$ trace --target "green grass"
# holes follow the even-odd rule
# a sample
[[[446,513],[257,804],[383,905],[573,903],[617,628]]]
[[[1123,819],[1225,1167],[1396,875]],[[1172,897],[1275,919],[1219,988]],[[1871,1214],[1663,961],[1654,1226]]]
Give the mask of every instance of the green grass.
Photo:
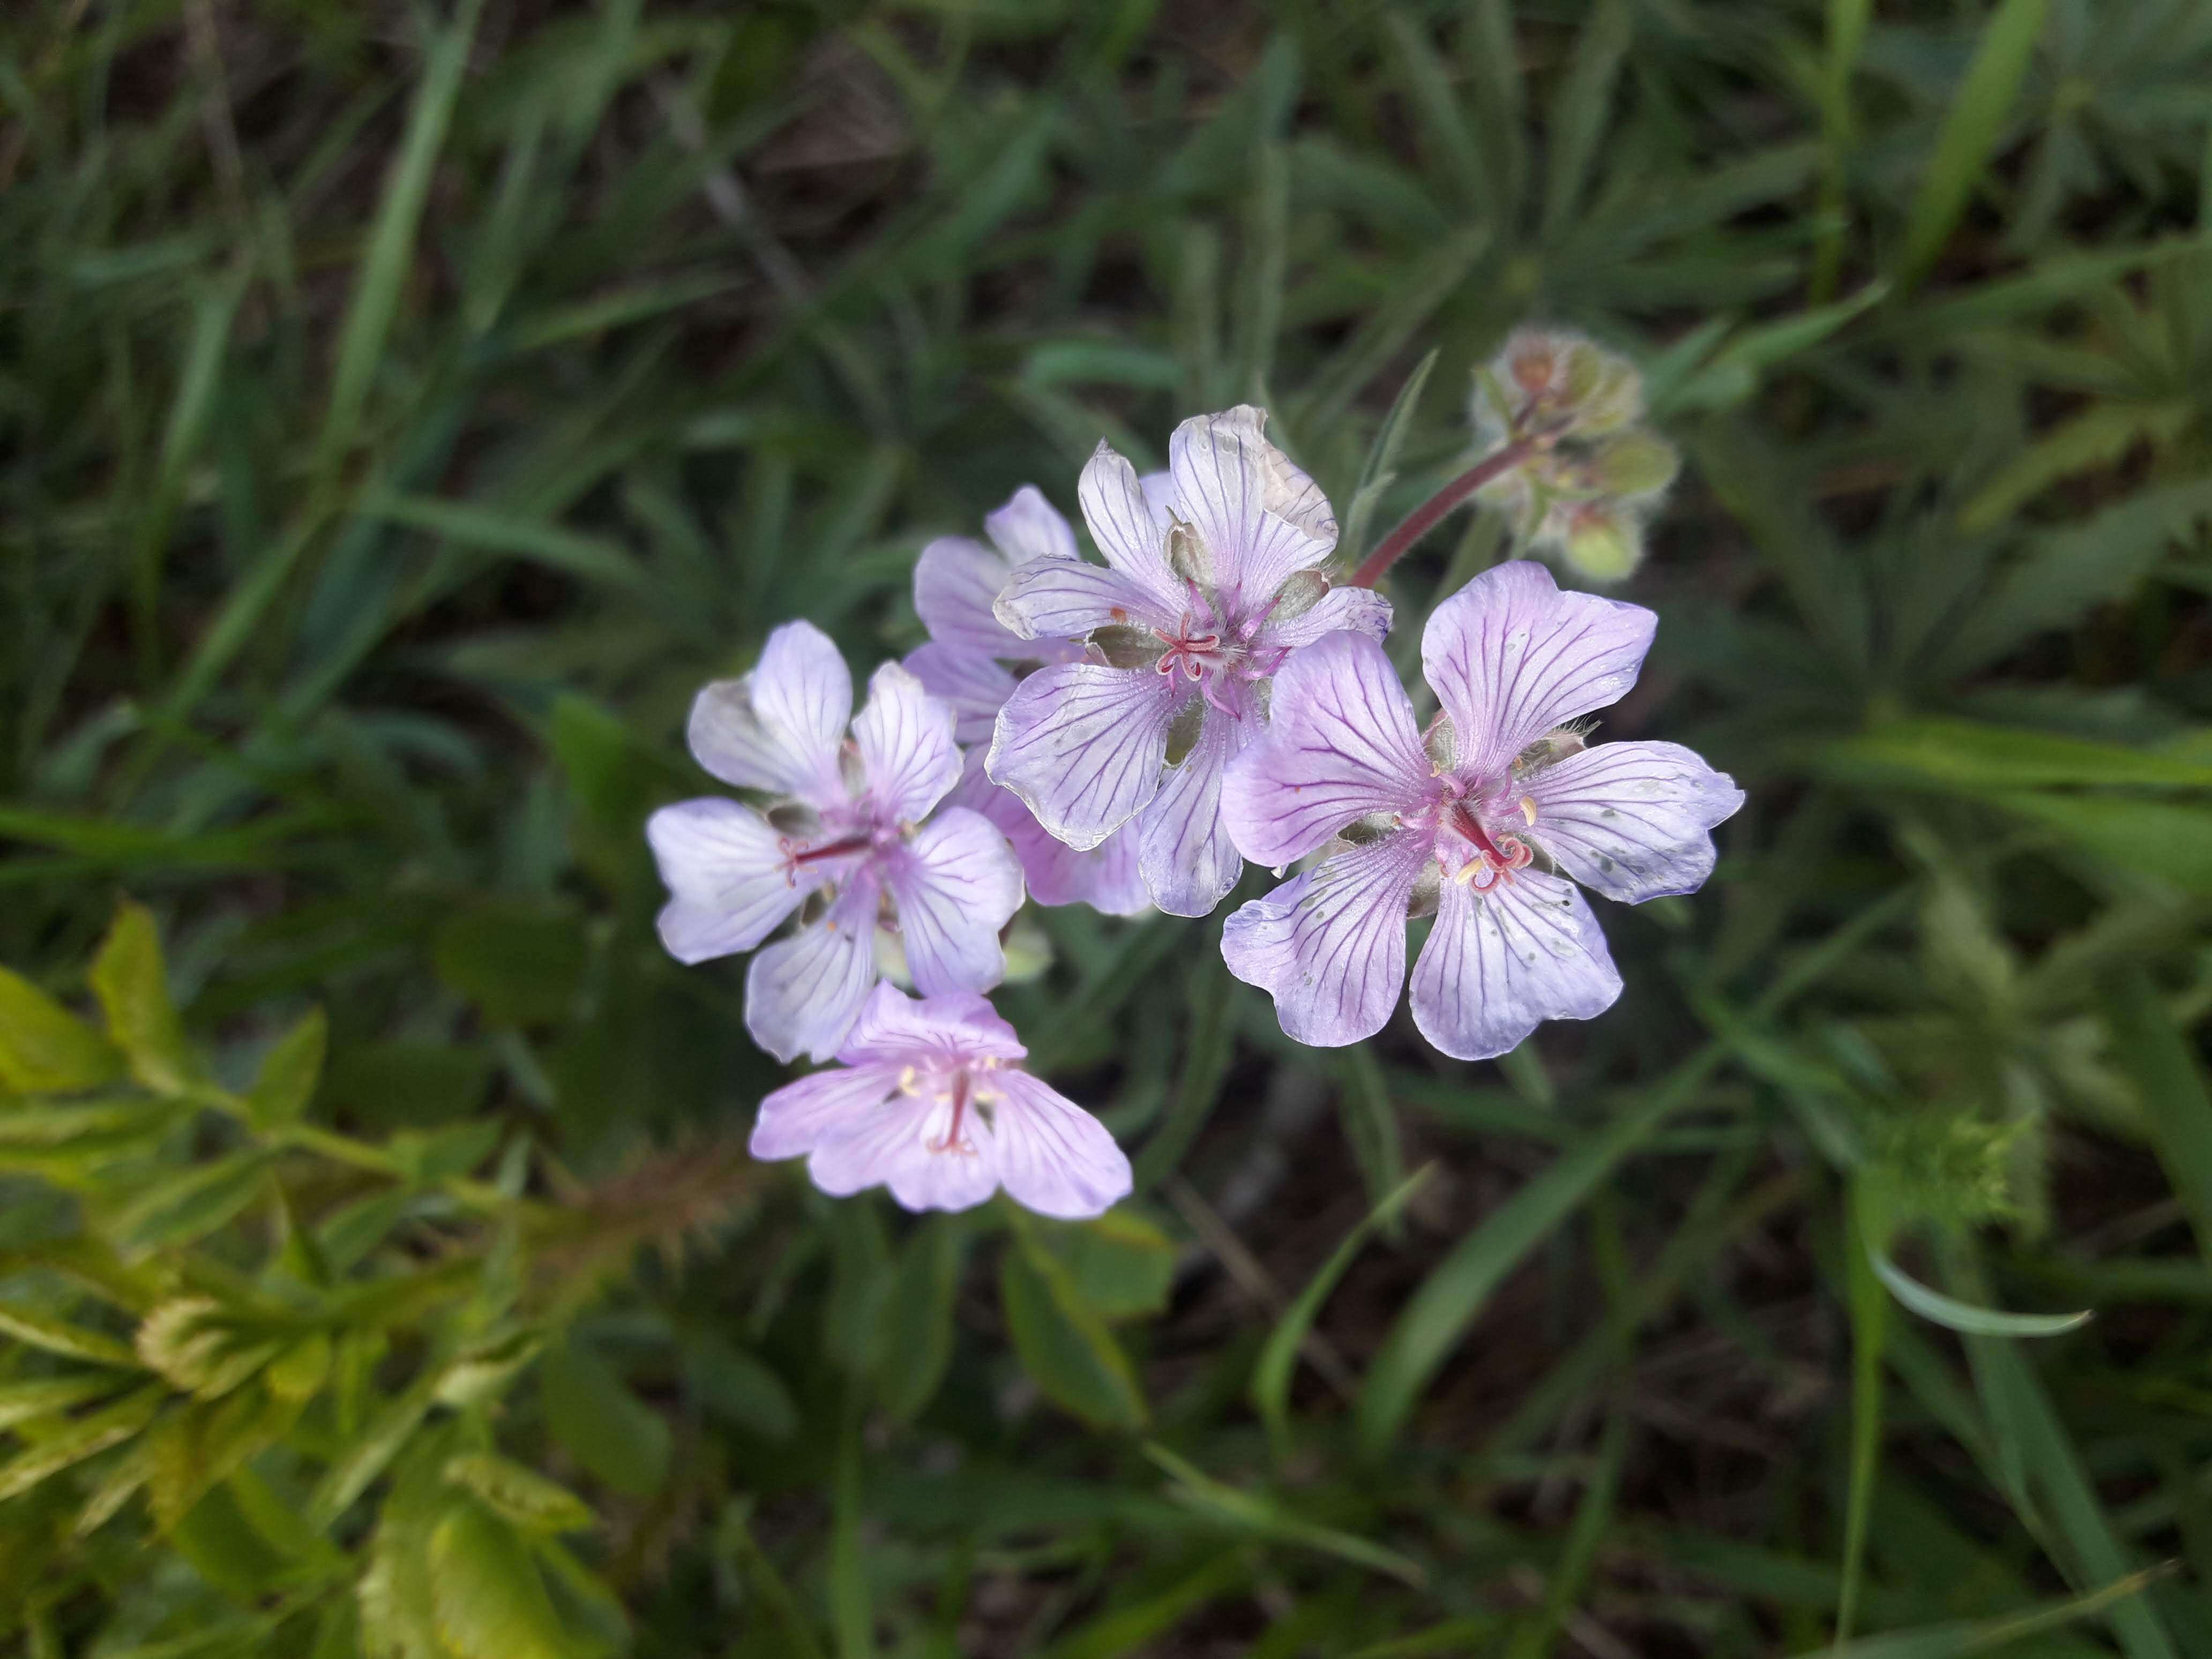
[[[2201,0],[1464,0],[1464,3],[743,5],[21,0],[0,29],[0,1653],[227,1656],[2183,1656],[2212,1651],[2212,1139],[2204,1036],[2212,1009],[2212,8]],[[1637,358],[1686,470],[1626,595],[1662,616],[1652,670],[1606,731],[1691,743],[1751,789],[1707,890],[1604,918],[1628,991],[1601,1020],[1547,1029],[1497,1066],[1442,1062],[1402,1023],[1349,1059],[1297,1048],[1218,958],[1218,923],[1031,912],[1042,969],[997,998],[1058,1084],[1103,1112],[1136,1161],[1138,1200],[1096,1227],[826,1201],[741,1152],[753,1104],[781,1075],[743,1036],[739,963],[683,969],[659,951],[644,813],[704,786],[680,744],[690,694],[805,615],[866,666],[919,641],[908,591],[915,552],[1034,481],[1061,504],[1100,436],[1152,463],[1180,416],[1255,398],[1367,546],[1463,464],[1469,372],[1528,319],[1582,327]],[[1390,578],[1404,618],[1503,551],[1494,519],[1455,518]]]

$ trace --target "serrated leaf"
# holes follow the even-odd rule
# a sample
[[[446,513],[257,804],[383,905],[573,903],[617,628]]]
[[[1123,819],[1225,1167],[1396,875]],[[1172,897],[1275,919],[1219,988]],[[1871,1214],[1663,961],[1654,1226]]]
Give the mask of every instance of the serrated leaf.
[[[178,1389],[203,1399],[213,1399],[234,1389],[278,1353],[281,1344],[263,1322],[209,1297],[185,1297],[164,1303],[148,1314],[137,1332],[135,1344],[139,1358]]]
[[[603,1360],[574,1340],[548,1352],[540,1371],[541,1398],[549,1431],[586,1470],[616,1491],[641,1498],[659,1492],[666,1480],[672,1455],[672,1438],[666,1420],[637,1399]]]
[[[124,1070],[124,1056],[96,1030],[78,1019],[42,990],[11,970],[0,967],[0,1084],[16,1094],[78,1093],[111,1081]]]
[[[95,960],[89,979],[106,1016],[109,1036],[126,1057],[133,1077],[147,1087],[164,1095],[182,1092],[191,1083],[193,1070],[180,1019],[170,998],[155,921],[145,907],[127,901],[119,907],[113,925]]]
[[[321,1076],[327,1047],[327,1018],[322,1009],[316,1007],[274,1044],[264,1057],[246,1103],[251,1121],[264,1131],[282,1127],[299,1121],[311,1102]]]
[[[586,1650],[570,1639],[557,1617],[531,1555],[514,1530],[476,1503],[465,1501],[453,1508],[431,1528],[428,1558],[433,1609],[438,1635],[459,1659],[566,1659]]]
[[[0,1304],[0,1335],[45,1351],[104,1365],[137,1370],[144,1369],[128,1346],[114,1340],[46,1314],[14,1304]]]
[[[1066,1267],[1047,1250],[1018,1238],[1005,1252],[1001,1266],[1001,1299],[1009,1329],[1025,1372],[1046,1396],[1086,1422],[1104,1429],[1133,1430],[1144,1426],[1149,1415],[1134,1371],[1100,1315],[1085,1302]]]
[[[524,1530],[552,1534],[582,1529],[595,1525],[596,1518],[586,1502],[568,1489],[524,1466],[492,1453],[478,1452],[457,1455],[444,1466],[447,1480],[466,1489],[497,1515]]]

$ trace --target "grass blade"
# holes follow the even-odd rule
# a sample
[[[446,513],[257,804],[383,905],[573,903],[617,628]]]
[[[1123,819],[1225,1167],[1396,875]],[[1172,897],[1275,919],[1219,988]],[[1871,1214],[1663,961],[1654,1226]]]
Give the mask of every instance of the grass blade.
[[[1900,284],[1911,288],[1930,270],[1964,211],[1972,189],[1990,159],[2019,93],[2044,21],[2048,0],[2004,0],[1988,24],[1947,115],[1911,210],[1898,262]]]

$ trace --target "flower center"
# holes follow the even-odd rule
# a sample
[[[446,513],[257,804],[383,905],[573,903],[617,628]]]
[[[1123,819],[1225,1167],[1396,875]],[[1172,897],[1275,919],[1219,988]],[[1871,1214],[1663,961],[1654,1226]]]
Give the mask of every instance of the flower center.
[[[795,885],[801,869],[844,860],[875,856],[888,851],[911,832],[912,826],[890,819],[874,811],[872,804],[863,802],[854,818],[814,839],[787,836],[779,838],[778,847],[787,885]]]
[[[995,1056],[983,1056],[974,1060],[933,1062],[904,1067],[898,1084],[902,1093],[926,1101],[951,1106],[952,1115],[944,1136],[927,1141],[927,1149],[933,1154],[952,1153],[969,1157],[977,1155],[978,1148],[963,1129],[971,1107],[988,1122],[991,1110],[1001,1098],[1000,1091],[984,1080],[1000,1064]]]
[[[1166,648],[1155,664],[1157,672],[1172,678],[1179,669],[1193,682],[1201,681],[1210,673],[1228,673],[1245,653],[1239,646],[1224,644],[1219,627],[1196,624],[1194,611],[1185,611],[1174,634],[1154,630]]]
[[[1455,882],[1486,892],[1532,863],[1535,854],[1528,842],[1517,834],[1492,829],[1481,807],[1507,805],[1503,801],[1483,800],[1480,805],[1455,789],[1441,806],[1437,820],[1438,831],[1449,830],[1469,851],[1455,870],[1452,868],[1442,834],[1435,853],[1439,866]],[[1533,826],[1537,816],[1533,799],[1523,795],[1510,805],[1517,810],[1527,825]]]

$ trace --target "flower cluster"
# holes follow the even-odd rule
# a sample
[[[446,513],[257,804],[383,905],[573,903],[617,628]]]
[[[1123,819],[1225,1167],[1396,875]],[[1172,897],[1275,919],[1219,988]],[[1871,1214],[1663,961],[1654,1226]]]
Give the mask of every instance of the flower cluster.
[[[1496,360],[1476,375],[1472,416],[1479,446],[1493,452],[1520,441],[1529,446],[1527,458],[1484,486],[1481,496],[1506,513],[1521,543],[1533,551],[1557,553],[1577,573],[1598,582],[1617,582],[1631,574],[1643,561],[1645,526],[1679,470],[1679,457],[1670,444],[1643,427],[1642,382],[1631,363],[1577,336],[1526,328],[1514,332]]]
[[[1484,573],[1431,613],[1421,656],[1441,712],[1424,728],[1382,647],[1392,610],[1365,582],[1485,477],[1543,527],[1563,513],[1570,563],[1592,564],[1589,513],[1639,514],[1673,474],[1673,451],[1636,428],[1641,392],[1628,366],[1569,336],[1518,335],[1483,382],[1476,422],[1492,457],[1415,514],[1347,583],[1330,573],[1337,526],[1316,484],[1266,438],[1264,413],[1245,406],[1182,423],[1165,472],[1145,477],[1102,444],[1077,487],[1096,562],[1040,491],[1026,486],[985,520],[986,541],[940,538],[918,560],[914,601],[930,641],[876,671],[857,720],[844,660],[810,623],[777,628],[752,675],[708,686],[693,708],[689,739],[702,767],[756,800],[691,799],[655,812],[647,833],[672,896],[659,920],[668,951],[687,963],[750,950],[744,1018],[757,1042],[780,1059],[837,1060],[763,1101],[751,1144],[761,1158],[805,1158],[816,1184],[840,1195],[881,1184],[908,1208],[965,1209],[999,1191],[1046,1215],[1095,1216],[1131,1190],[1130,1164],[1098,1121],[1020,1067],[1027,1051],[982,996],[1006,972],[1000,936],[1023,901],[1203,916],[1237,885],[1247,859],[1294,876],[1225,920],[1221,948],[1232,973],[1272,994],[1285,1031],[1304,1043],[1346,1045],[1382,1030],[1406,985],[1408,921],[1434,917],[1411,981],[1414,1024],[1438,1050],[1469,1060],[1506,1053],[1545,1019],[1595,1017],[1622,988],[1582,886],[1623,903],[1694,890],[1714,868],[1711,830],[1744,799],[1729,779],[1677,744],[1587,742],[1589,719],[1633,684],[1657,620],[1641,606],[1559,588],[1542,564],[1514,561]]]

